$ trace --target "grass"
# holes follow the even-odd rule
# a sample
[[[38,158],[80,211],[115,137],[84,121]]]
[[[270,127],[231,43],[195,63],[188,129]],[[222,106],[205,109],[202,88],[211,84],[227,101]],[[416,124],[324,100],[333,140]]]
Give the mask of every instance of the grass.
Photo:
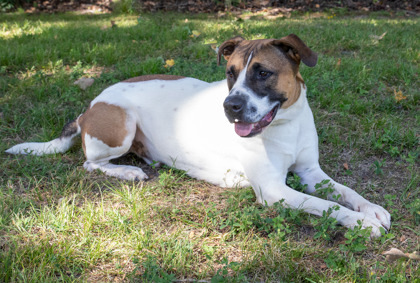
[[[393,224],[390,234],[369,242],[364,230],[339,227],[325,215],[319,218],[278,205],[267,207],[256,205],[252,189],[224,189],[190,178],[183,172],[170,168],[150,169],[133,156],[127,156],[115,162],[142,166],[153,179],[143,183],[119,181],[96,172],[88,173],[82,169],[83,155],[80,145],[65,154],[39,157],[0,155],[0,281],[54,282],[59,281],[148,281],[158,282],[198,280],[217,282],[269,281],[302,282],[334,281],[339,282],[419,282],[418,260],[387,261],[381,253],[393,247],[408,253],[420,250],[419,158],[419,48],[420,28],[419,19],[385,13],[364,15],[343,13],[308,14],[270,20],[257,16],[241,21],[231,15],[222,16],[179,14],[134,14],[81,15],[75,14],[35,15],[15,14],[0,14],[0,153],[20,141],[47,141],[58,136],[64,124],[84,111],[92,99],[106,87],[121,80],[142,74],[163,73],[191,76],[207,81],[224,79],[224,66],[217,66],[215,53],[209,45],[239,34],[247,38],[278,38],[294,32],[319,54],[319,64],[314,68],[301,67],[301,71],[310,92],[309,99],[314,113],[320,139],[321,164],[327,173],[340,182],[349,185],[366,198],[387,208],[392,214]],[[83,91],[72,83],[83,76],[96,78],[93,86]],[[291,175],[288,182],[297,189],[301,189],[295,176]],[[170,69],[163,67],[167,59],[175,59],[175,65]]]

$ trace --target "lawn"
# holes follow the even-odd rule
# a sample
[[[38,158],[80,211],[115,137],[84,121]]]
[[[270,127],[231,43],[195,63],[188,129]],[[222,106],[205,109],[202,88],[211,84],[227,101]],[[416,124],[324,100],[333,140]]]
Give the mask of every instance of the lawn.
[[[44,15],[0,14],[0,218],[0,281],[51,282],[91,281],[192,282],[245,282],[277,281],[292,282],[420,282],[419,262],[413,253],[420,250],[419,137],[419,108],[420,18],[388,13],[352,14],[338,10],[326,13],[302,14],[266,19],[260,15],[250,15],[241,19],[233,15],[199,15],[171,13],[82,15],[73,13]],[[89,173],[83,169],[84,156],[80,144],[67,153],[40,157],[6,155],[4,150],[22,141],[46,141],[57,137],[65,123],[77,117],[102,90],[117,82],[138,75],[161,73],[189,76],[208,81],[222,80],[225,75],[224,66],[217,66],[214,48],[228,38],[239,35],[249,39],[282,37],[294,32],[320,55],[316,68],[300,67],[309,91],[309,102],[313,110],[320,140],[320,162],[324,170],[336,180],[353,188],[367,199],[386,208],[392,214],[392,229],[379,239],[368,240],[369,231],[341,227],[327,217],[316,217],[277,204],[272,207],[257,205],[252,188],[223,189],[188,177],[187,173],[169,167],[149,168],[137,157],[128,155],[114,162],[141,166],[153,179],[145,182],[120,181],[97,172]],[[411,257],[388,261],[383,252],[395,247]],[[81,77],[93,77],[95,83],[84,91],[73,83]],[[299,190],[296,176],[290,175],[287,183]],[[166,60],[174,60],[174,66],[168,66]]]

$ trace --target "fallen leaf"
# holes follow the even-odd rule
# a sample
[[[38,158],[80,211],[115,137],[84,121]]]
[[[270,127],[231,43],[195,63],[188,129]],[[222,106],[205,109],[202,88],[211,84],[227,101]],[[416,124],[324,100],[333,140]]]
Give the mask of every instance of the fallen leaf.
[[[408,258],[401,250],[394,248],[392,248],[388,251],[386,251],[381,254],[386,255],[386,260],[390,261],[394,261],[402,257],[407,258]]]
[[[384,38],[384,37],[387,33],[388,32],[384,32],[381,36],[379,36],[378,40],[380,40]]]
[[[212,45],[217,44],[217,40],[213,38],[209,38],[211,39],[206,39],[204,40],[204,44],[208,45]]]
[[[336,66],[337,70],[340,66],[341,64],[341,59],[340,57],[337,61]]]
[[[414,253],[408,253],[407,256],[411,259],[416,260],[420,260],[420,254],[416,251],[412,252]]]
[[[402,91],[400,90],[397,92],[394,88],[394,94],[396,102],[400,102],[399,101],[407,99],[407,97],[403,95]]]
[[[375,40],[379,40],[378,41],[383,39],[384,37],[387,33],[388,32],[384,32],[383,34],[379,36],[375,35],[370,35],[371,38]]]
[[[343,167],[347,170],[349,170],[349,166],[347,162],[346,161],[343,165]]]
[[[164,62],[167,63],[163,66],[166,68],[172,68],[170,67],[174,66],[175,62],[174,59],[169,59]]]
[[[199,31],[195,30],[194,30],[190,33],[193,33],[189,36],[195,38],[200,36],[201,34]]]
[[[92,78],[82,78],[78,79],[78,80],[74,82],[74,86],[75,85],[79,86],[82,90],[86,90],[89,87],[94,83],[94,79]]]
[[[400,258],[406,258],[414,260],[420,260],[420,254],[416,251],[415,251],[411,253],[405,253],[400,250],[395,248],[392,248],[388,251],[386,251],[381,254],[386,255],[386,260],[390,261],[394,261]]]

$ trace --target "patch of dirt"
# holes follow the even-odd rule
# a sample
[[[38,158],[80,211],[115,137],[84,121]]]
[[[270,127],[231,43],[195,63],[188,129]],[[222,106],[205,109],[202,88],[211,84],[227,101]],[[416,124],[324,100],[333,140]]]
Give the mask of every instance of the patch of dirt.
[[[32,1],[25,1],[22,5],[26,13],[52,13],[59,12],[76,11],[82,13],[108,13],[112,11],[112,0],[82,0],[78,1],[72,0],[36,0]]]
[[[173,11],[199,13],[210,13],[212,12],[246,10],[254,12],[264,9],[271,8],[284,8],[297,11],[321,11],[333,8],[347,8],[350,10],[373,11],[386,10],[393,10],[420,11],[420,0],[411,1],[389,0],[348,0],[344,1],[328,0],[243,0],[237,5],[228,4],[236,1],[226,1],[204,0],[197,1],[185,0],[137,0],[137,4],[141,7],[142,10],[154,12],[159,10],[168,11]]]
[[[185,0],[133,0],[133,9],[150,12],[165,11],[173,11],[195,13],[236,12],[242,12],[246,11],[254,13],[273,9],[282,13],[289,13],[292,11],[299,11],[303,12],[310,11],[323,11],[335,8],[347,8],[348,10],[369,12],[382,10],[389,11],[405,11],[407,15],[416,16],[420,11],[420,0],[405,1],[397,0],[347,0],[343,1],[329,0],[243,0],[239,3],[233,5],[234,1],[198,0],[199,1]],[[72,0],[35,0],[33,1],[24,1],[22,5],[26,12],[31,13],[47,12],[48,13],[72,11],[76,11],[84,13],[112,12],[112,0],[82,0],[78,1]]]

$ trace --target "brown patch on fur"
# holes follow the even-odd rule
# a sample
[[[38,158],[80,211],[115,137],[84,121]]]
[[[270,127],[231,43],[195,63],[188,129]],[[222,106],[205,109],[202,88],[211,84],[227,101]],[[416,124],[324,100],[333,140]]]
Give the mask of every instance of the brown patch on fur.
[[[128,132],[125,126],[127,117],[124,109],[120,107],[102,102],[96,103],[90,108],[79,118],[78,122],[81,128],[82,145],[85,152],[86,152],[84,139],[86,133],[100,140],[111,147],[115,147],[122,146],[124,139]]]
[[[221,44],[221,45],[219,48],[217,60],[217,64],[220,65],[221,58],[222,54],[226,61],[228,61],[230,57],[230,56],[234,51],[237,45],[245,39],[239,36],[238,36],[228,40]]]
[[[156,75],[148,75],[140,76],[132,78],[122,81],[123,82],[129,83],[146,81],[153,80],[178,80],[186,77],[181,76],[171,75],[158,74]]]
[[[149,156],[148,151],[143,142],[143,141],[145,138],[144,134],[138,126],[136,129],[136,133],[130,149],[130,152],[134,153],[139,156],[141,157],[145,157],[147,158]]]
[[[295,87],[291,92],[286,95],[287,99],[281,106],[282,109],[285,109],[291,106],[292,105],[299,99],[301,90],[301,85],[297,83],[296,82]]]
[[[260,52],[253,55],[251,66],[248,67],[251,68],[253,64],[257,63],[261,65],[266,69],[273,72],[273,76],[266,80],[266,84],[272,84],[269,88],[277,90],[278,93],[283,95],[287,100],[282,104],[281,108],[285,109],[294,104],[298,100],[301,90],[300,81],[297,77],[301,77],[298,70],[299,65],[297,64],[272,44],[268,43],[265,47],[259,47],[264,48],[264,52]]]
[[[294,78],[295,80],[295,89],[291,88],[287,95],[288,100],[283,103],[281,107],[283,109],[285,109],[292,105],[299,99],[301,91],[301,87],[306,88],[302,77],[300,73],[298,72]]]
[[[314,67],[317,63],[318,55],[314,52],[308,47],[306,45],[299,37],[293,34],[291,34],[278,40],[273,40],[272,44],[284,50],[284,52],[287,52],[288,56],[294,60],[299,64],[301,60],[305,64],[310,67]]]

